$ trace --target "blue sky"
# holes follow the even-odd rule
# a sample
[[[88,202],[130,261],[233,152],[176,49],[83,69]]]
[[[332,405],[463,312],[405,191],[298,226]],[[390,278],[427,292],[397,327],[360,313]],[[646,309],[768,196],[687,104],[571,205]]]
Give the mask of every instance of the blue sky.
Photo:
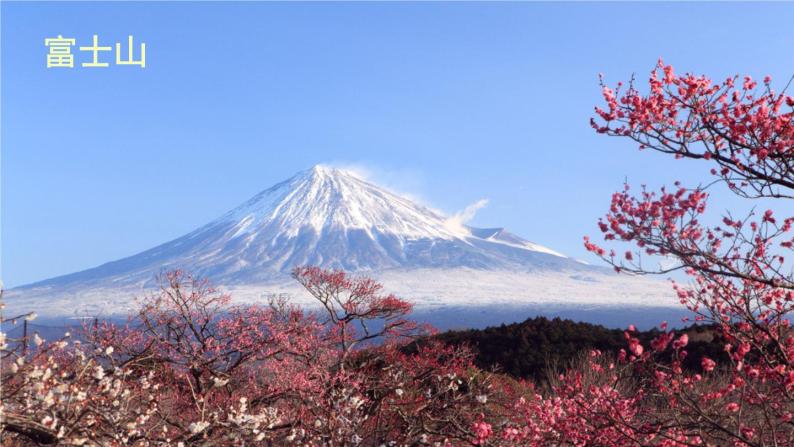
[[[490,201],[471,222],[481,226],[503,226],[524,237],[573,256],[590,259],[581,246],[581,236],[598,232],[594,224],[623,180],[654,185],[702,178],[708,168],[638,151],[628,142],[596,135],[587,124],[594,105],[599,103],[598,72],[614,83],[636,72],[643,80],[660,55],[683,71],[694,71],[722,78],[734,72],[785,79],[794,74],[794,4],[546,3],[2,3],[2,104],[2,277],[9,287],[87,268],[144,250],[190,231],[277,182],[317,163],[364,166],[377,180],[451,214],[484,197]],[[77,45],[89,45],[94,33],[108,46],[131,35],[147,44],[147,67],[47,69],[44,39],[60,34],[77,39]],[[730,207],[738,200],[725,195],[713,207]]]

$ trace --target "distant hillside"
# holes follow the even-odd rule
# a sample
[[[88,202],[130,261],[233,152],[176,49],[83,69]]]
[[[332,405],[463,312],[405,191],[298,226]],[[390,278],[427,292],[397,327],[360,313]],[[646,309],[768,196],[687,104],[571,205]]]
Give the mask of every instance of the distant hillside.
[[[548,365],[557,363],[564,365],[578,356],[580,352],[595,349],[616,354],[620,349],[627,348],[623,330],[610,329],[597,325],[556,318],[551,320],[544,317],[537,317],[522,322],[479,330],[450,331],[439,334],[433,337],[451,345],[467,344],[475,351],[477,367],[494,368],[517,378],[529,378],[538,381],[545,380]],[[727,361],[723,349],[724,341],[713,327],[694,325],[677,331],[689,335],[688,355],[683,366],[693,369],[698,368],[703,355],[719,361]],[[646,345],[661,332],[654,330],[639,332],[638,338]]]

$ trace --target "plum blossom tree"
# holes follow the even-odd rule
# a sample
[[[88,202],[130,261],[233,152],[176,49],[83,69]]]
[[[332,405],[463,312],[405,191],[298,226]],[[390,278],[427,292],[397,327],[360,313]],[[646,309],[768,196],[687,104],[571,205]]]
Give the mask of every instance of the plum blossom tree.
[[[296,269],[293,276],[319,301],[321,312],[307,313],[277,298],[268,305],[233,306],[228,295],[181,271],[164,274],[160,291],[143,299],[139,311],[124,325],[108,322],[86,329],[79,340],[42,341],[34,352],[26,356],[8,346],[4,351],[1,434],[6,439],[36,444],[101,445],[390,445],[460,442],[470,444],[476,438],[475,425],[480,415],[498,406],[499,399],[489,398],[496,383],[491,374],[474,369],[470,351],[429,342],[409,349],[407,343],[423,333],[407,317],[412,305],[394,295],[381,293],[382,286],[368,278],[353,278],[342,272],[309,267]]]
[[[108,371],[110,349],[93,352],[78,341],[72,341],[69,332],[63,338],[48,343],[36,334],[32,337],[33,351],[29,353],[26,346],[30,341],[26,339],[4,339],[0,351],[0,439],[24,440],[28,443],[82,445],[87,443],[113,445],[132,443],[143,437],[141,428],[149,419],[158,405],[154,397],[157,386],[143,380],[130,380],[121,369]],[[10,324],[20,318],[33,319],[35,314],[28,314],[1,321]]]
[[[622,83],[614,90],[602,84],[605,108],[598,108],[591,125],[601,134],[632,139],[643,149],[650,149],[682,159],[700,159],[712,164],[710,171],[715,180],[707,185],[687,188],[676,181],[674,188],[653,192],[644,188],[635,197],[628,186],[613,195],[610,210],[599,226],[606,241],[634,245],[620,256],[615,249],[608,250],[585,238],[585,246],[620,271],[638,274],[684,271],[692,279],[690,284],[673,284],[680,302],[695,314],[698,321],[715,325],[727,341],[724,347],[731,364],[719,369],[713,359],[703,358],[701,373],[685,373],[679,365],[686,355],[687,337],[665,332],[646,348],[628,330],[629,351],[624,359],[649,386],[643,387],[644,398],[664,402],[665,411],[641,419],[642,425],[615,420],[615,424],[653,436],[658,444],[683,445],[711,444],[753,446],[790,445],[794,442],[794,333],[789,325],[794,301],[794,274],[786,257],[794,249],[793,216],[778,216],[772,209],[739,217],[726,212],[719,225],[705,225],[708,190],[722,183],[740,197],[774,199],[785,203],[794,196],[794,98],[774,90],[769,76],[760,85],[750,77],[731,77],[719,83],[694,74],[676,75],[672,66],[660,62],[650,76],[648,93],[641,93],[632,79],[624,92]],[[654,267],[653,259],[661,255],[678,261],[671,267]],[[666,350],[674,352],[671,364],[659,363],[658,355]]]
[[[323,340],[330,344],[336,356],[331,369],[338,375],[326,384],[332,388],[332,400],[322,407],[318,420],[334,430],[324,432],[322,445],[340,444],[385,445],[450,445],[454,442],[469,444],[476,438],[474,424],[480,411],[486,411],[487,396],[493,394],[493,389],[504,386],[491,374],[477,370],[473,365],[472,355],[467,349],[449,347],[436,342],[419,344],[410,348],[404,344],[426,333],[408,318],[412,305],[392,294],[384,294],[380,284],[367,277],[352,277],[343,272],[312,267],[294,269],[293,276],[322,306],[324,311],[319,319],[325,329]],[[354,407],[334,401],[336,395],[352,396]],[[500,399],[495,399],[490,407],[499,408]],[[340,407],[345,409],[341,418],[338,413]],[[377,346],[370,344],[375,340],[381,341]]]

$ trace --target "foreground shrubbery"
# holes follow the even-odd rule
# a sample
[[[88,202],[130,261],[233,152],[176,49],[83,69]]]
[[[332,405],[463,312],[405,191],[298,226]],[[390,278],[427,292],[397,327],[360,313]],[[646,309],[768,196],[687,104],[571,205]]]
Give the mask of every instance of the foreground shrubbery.
[[[411,305],[382,291],[373,281],[315,268],[300,268],[293,274],[323,306],[326,312],[313,316],[279,301],[268,307],[229,307],[228,297],[179,272],[167,275],[162,292],[145,300],[134,324],[120,327],[108,323],[87,332],[85,342],[38,342],[38,351],[25,357],[7,348],[2,353],[2,434],[4,443],[102,445],[352,445],[696,446],[701,445],[794,446],[794,339],[788,319],[794,302],[794,277],[784,255],[794,249],[793,218],[778,218],[773,211],[741,218],[727,214],[717,228],[701,223],[707,197],[706,188],[677,188],[631,196],[628,188],[614,195],[608,216],[600,224],[606,240],[635,244],[621,256],[586,239],[586,246],[621,271],[650,274],[648,256],[675,257],[677,266],[693,278],[692,286],[675,286],[682,303],[716,331],[723,342],[723,365],[703,354],[695,367],[686,368],[690,337],[664,328],[649,342],[630,327],[623,335],[627,347],[614,357],[595,348],[541,388],[477,369],[467,349],[429,342],[407,349],[405,344],[424,333],[407,318]],[[642,146],[685,159],[701,159],[717,164],[711,173],[738,195],[786,200],[794,196],[794,98],[772,91],[768,78],[760,89],[753,80],[731,78],[717,85],[704,77],[676,74],[661,62],[650,78],[650,93],[642,94],[631,84],[625,94],[603,87],[607,105],[592,123],[598,132],[637,140]]]
[[[404,339],[421,334],[415,324],[403,318],[412,308],[403,300],[381,293],[380,285],[368,279],[352,279],[340,272],[303,268],[293,274],[325,308],[324,314],[307,314],[278,300],[269,306],[229,307],[229,297],[178,271],[168,275],[160,293],[145,300],[134,320],[124,327],[106,323],[85,332],[86,342],[69,344],[67,340],[44,346],[29,359],[6,357],[3,379],[4,433],[7,439],[22,438],[44,443],[123,445],[128,444],[176,444],[232,445],[249,444],[369,445],[392,442],[413,444],[425,440],[463,441],[477,437],[474,428],[482,412],[500,411],[508,406],[489,391],[512,386],[472,367],[468,351],[432,344],[409,356],[396,349]],[[381,344],[364,348],[368,342],[378,340]]]

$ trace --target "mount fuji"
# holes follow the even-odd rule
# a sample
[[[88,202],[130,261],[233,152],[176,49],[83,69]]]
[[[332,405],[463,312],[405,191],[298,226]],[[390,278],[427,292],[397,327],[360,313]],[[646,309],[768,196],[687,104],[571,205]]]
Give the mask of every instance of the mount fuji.
[[[367,274],[381,280],[388,290],[395,291],[425,307],[508,304],[665,306],[673,304],[668,287],[660,282],[615,273],[603,267],[592,266],[526,240],[501,228],[475,228],[463,224],[456,216],[449,217],[378,186],[349,171],[318,165],[275,185],[213,221],[181,237],[135,255],[85,270],[9,290],[7,303],[10,308],[49,314],[112,315],[126,313],[134,298],[155,285],[157,273],[180,267],[229,290],[238,301],[260,301],[272,293],[289,293],[299,302],[305,298],[288,277],[291,270],[298,265],[316,265]]]

